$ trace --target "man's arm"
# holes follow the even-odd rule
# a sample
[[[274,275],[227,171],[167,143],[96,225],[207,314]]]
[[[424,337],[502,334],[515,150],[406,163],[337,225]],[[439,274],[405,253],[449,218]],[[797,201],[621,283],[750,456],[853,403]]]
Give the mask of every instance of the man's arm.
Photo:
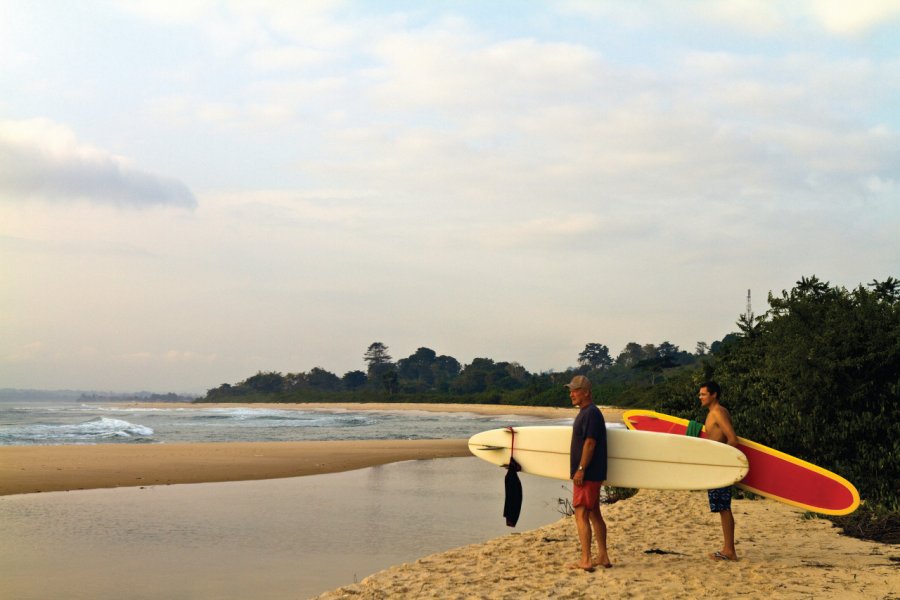
[[[597,441],[592,438],[586,438],[583,446],[580,466],[585,467],[576,471],[572,481],[577,485],[582,485],[585,471],[584,471],[591,462]]]

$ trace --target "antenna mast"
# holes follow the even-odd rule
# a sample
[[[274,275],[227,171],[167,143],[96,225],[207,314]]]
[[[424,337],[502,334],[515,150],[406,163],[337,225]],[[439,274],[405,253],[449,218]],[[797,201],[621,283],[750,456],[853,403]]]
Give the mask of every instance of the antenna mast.
[[[745,316],[748,322],[752,321],[753,315],[751,305],[751,291],[749,288],[747,291],[746,309]]]

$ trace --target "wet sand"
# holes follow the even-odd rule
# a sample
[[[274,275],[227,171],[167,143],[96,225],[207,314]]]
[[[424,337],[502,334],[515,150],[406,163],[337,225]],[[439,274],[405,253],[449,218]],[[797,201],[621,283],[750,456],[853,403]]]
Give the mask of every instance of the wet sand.
[[[470,456],[465,440],[375,440],[371,441],[351,441],[204,443],[137,445],[110,444],[75,446],[0,446],[0,495],[84,489],[269,479],[348,471],[376,465],[408,460]]]

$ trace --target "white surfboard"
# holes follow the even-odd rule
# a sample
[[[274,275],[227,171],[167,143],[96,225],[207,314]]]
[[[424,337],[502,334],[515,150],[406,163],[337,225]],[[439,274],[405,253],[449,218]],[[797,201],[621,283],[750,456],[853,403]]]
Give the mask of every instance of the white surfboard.
[[[706,439],[607,427],[607,486],[648,489],[696,490],[724,487],[738,482],[747,474],[749,466],[746,456],[736,448]],[[511,443],[515,442],[512,455],[526,473],[564,480],[570,480],[570,447],[572,426],[530,426],[514,428],[515,436],[507,428],[490,430],[476,434],[469,439],[469,449],[475,456],[494,464],[504,466],[509,463]]]

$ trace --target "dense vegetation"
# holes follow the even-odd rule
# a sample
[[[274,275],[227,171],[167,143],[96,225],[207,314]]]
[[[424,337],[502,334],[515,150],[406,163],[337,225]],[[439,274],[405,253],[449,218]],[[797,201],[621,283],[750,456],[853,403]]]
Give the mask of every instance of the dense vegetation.
[[[738,434],[834,470],[855,483],[869,508],[865,518],[883,520],[896,538],[900,505],[900,281],[893,278],[848,290],[814,278],[802,278],[792,290],[768,297],[769,308],[762,316],[740,315],[738,331],[709,346],[701,342],[692,354],[666,342],[658,345],[629,343],[614,359],[605,344],[589,343],[578,357],[578,366],[561,373],[529,373],[519,364],[478,357],[464,367],[455,359],[422,347],[411,356],[394,362],[383,343],[373,343],[364,355],[368,371],[352,371],[340,377],[319,368],[300,374],[259,373],[240,383],[210,389],[204,401],[382,401],[473,402],[502,404],[568,406],[564,384],[576,373],[587,374],[594,383],[595,401],[603,405],[638,406],[698,420],[703,416],[695,395],[698,384],[714,378],[723,386],[723,404],[730,409]]]

